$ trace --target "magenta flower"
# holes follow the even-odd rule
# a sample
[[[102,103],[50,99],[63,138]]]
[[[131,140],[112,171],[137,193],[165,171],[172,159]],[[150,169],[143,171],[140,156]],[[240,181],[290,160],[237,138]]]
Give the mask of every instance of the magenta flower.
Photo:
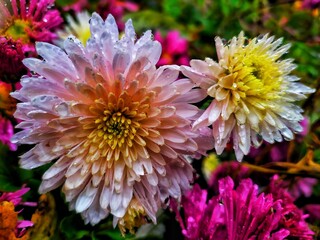
[[[22,61],[25,56],[23,50],[23,45],[20,40],[14,41],[15,40],[5,38],[0,36],[0,80],[4,82],[11,83],[13,83],[19,81],[21,77],[25,72],[26,74],[26,69],[22,63]]]
[[[162,46],[162,54],[158,63],[156,64],[159,66],[171,64],[186,65],[188,65],[189,61],[188,52],[188,42],[185,38],[181,37],[180,33],[177,31],[169,31],[164,39],[160,33],[161,32],[157,31],[154,36],[156,40],[160,42]]]
[[[11,202],[12,202],[14,206],[33,206],[33,207],[37,205],[37,203],[33,202],[23,202],[22,197],[25,194],[31,189],[27,187],[26,188],[24,184],[22,187],[22,188],[14,192],[1,192],[0,198],[0,202],[6,201]]]
[[[14,231],[14,235],[18,238],[22,237],[26,231],[28,227],[32,227],[33,223],[28,220],[17,220],[17,214],[21,212],[22,210],[18,212],[14,212],[14,208],[18,206],[30,206],[34,207],[38,204],[34,202],[23,202],[21,197],[31,189],[23,186],[21,189],[14,192],[0,192],[0,217],[4,219],[4,221],[0,221],[0,239],[3,234],[7,234],[6,239],[14,239],[9,235],[13,233],[10,230],[10,225],[15,222],[16,224]],[[1,224],[5,224],[8,229],[3,229]]]
[[[86,223],[96,224],[111,213],[114,217],[114,224],[120,223],[122,229],[129,229],[147,215],[156,223],[156,212],[168,197],[180,198],[183,191],[189,188],[193,175],[193,170],[186,157],[194,154],[204,146],[198,147],[198,141],[203,131],[191,131],[191,123],[200,110],[191,104],[204,98],[203,90],[193,88],[194,84],[188,79],[177,79],[180,70],[176,65],[157,68],[155,66],[161,54],[161,47],[158,41],[153,41],[151,31],[147,31],[140,39],[136,40],[136,35],[131,20],[126,23],[125,31],[121,38],[114,18],[110,14],[104,22],[95,12],[90,20],[91,36],[85,48],[78,39],[71,37],[64,41],[65,51],[48,43],[39,42],[36,46],[37,52],[44,60],[30,58],[23,61],[28,68],[39,75],[21,78],[22,89],[11,94],[22,102],[17,105],[15,116],[23,121],[16,127],[24,129],[12,138],[13,142],[24,144],[37,144],[34,148],[21,156],[20,164],[23,168],[32,169],[50,162],[55,162],[44,175],[39,191],[44,193],[63,185],[63,191],[71,208],[82,214]]]
[[[58,10],[52,9],[52,7],[54,0],[22,0],[18,2],[15,0],[11,0],[9,5],[3,1],[0,1],[0,35],[9,38],[7,39],[20,40],[23,44],[23,48],[24,52],[30,51],[34,51],[34,41],[42,41],[51,42],[56,36],[53,32],[55,28],[59,26],[63,21]]]
[[[283,186],[283,182],[276,174],[272,179],[268,187],[268,192],[270,192],[275,200],[281,200],[282,211],[281,212],[281,226],[290,231],[290,236],[295,237],[301,239],[308,239],[312,240],[314,233],[309,229],[308,225],[305,220],[308,216],[294,204],[294,198],[290,194]]]
[[[202,190],[196,185],[192,190],[182,197],[181,203],[184,213],[184,221],[175,208],[179,222],[182,228],[182,232],[186,239],[190,240],[207,239],[209,240],[214,239],[222,240],[259,239],[257,240],[272,239],[277,240],[284,239],[289,235],[289,231],[280,226],[282,208],[280,200],[274,200],[271,194],[258,193],[258,186],[253,184],[251,179],[245,179],[241,181],[238,187],[234,190],[234,181],[229,177],[219,180],[219,195],[212,198],[206,204],[207,190]]]

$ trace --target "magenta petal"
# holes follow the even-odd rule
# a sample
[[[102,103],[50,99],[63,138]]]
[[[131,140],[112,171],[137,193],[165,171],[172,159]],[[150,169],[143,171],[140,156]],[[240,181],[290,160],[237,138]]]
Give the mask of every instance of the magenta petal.
[[[32,227],[34,225],[33,222],[26,220],[21,220],[20,222],[19,220],[16,227],[19,228],[23,228]]]

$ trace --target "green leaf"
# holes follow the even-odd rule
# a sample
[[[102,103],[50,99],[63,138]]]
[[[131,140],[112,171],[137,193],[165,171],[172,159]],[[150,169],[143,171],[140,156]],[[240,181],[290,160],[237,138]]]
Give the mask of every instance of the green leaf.
[[[163,6],[164,12],[173,17],[176,18],[181,15],[182,11],[181,4],[179,4],[179,0],[164,0],[163,2]]]
[[[118,240],[123,240],[124,238],[121,234],[119,230],[117,229],[110,229],[103,231],[99,231],[99,232],[95,234],[98,236],[105,236],[110,237],[107,239]],[[127,237],[126,238],[127,240]]]
[[[125,19],[129,19],[131,18],[134,23],[135,28],[137,32],[137,33],[141,33],[151,28],[156,29],[160,29],[158,28],[171,30],[172,29],[176,29],[180,30],[186,28],[181,24],[176,22],[174,18],[171,16],[167,14],[151,10],[144,10],[134,13],[126,14]]]
[[[76,0],[56,0],[55,3],[55,5],[62,7],[70,5],[78,1]]]

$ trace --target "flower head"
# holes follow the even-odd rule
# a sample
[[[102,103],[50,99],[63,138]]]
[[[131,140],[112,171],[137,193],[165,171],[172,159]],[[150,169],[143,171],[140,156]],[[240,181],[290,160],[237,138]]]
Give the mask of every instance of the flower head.
[[[174,64],[184,65],[188,65],[189,59],[187,53],[188,45],[188,41],[182,37],[181,37],[179,32],[177,31],[169,31],[165,38],[162,37],[160,32],[158,30],[155,34],[155,40],[159,41],[162,44],[163,50],[161,57],[157,65],[159,66],[163,65]]]
[[[62,43],[58,45],[62,45],[64,40],[68,37],[68,36],[73,35],[80,40],[83,45],[85,45],[90,36],[90,26],[89,24],[90,16],[87,11],[82,11],[84,12],[80,12],[76,13],[76,20],[74,19],[69,15],[67,17],[68,26],[66,26],[64,30],[61,30],[57,31],[57,35],[58,35],[60,39],[58,43]]]
[[[212,198],[207,202],[207,190],[202,190],[197,185],[182,198],[181,202],[184,212],[185,220],[183,220],[178,212],[176,212],[183,230],[182,232],[186,239],[192,240],[201,239],[225,239],[229,240],[248,239],[273,239],[275,240],[284,239],[289,235],[289,231],[284,228],[280,227],[281,214],[282,208],[280,201],[275,201],[271,194],[265,195],[264,193],[258,194],[258,186],[253,184],[251,179],[245,179],[241,181],[238,187],[234,190],[234,181],[229,177],[219,180],[219,195]]]
[[[114,18],[110,14],[104,22],[99,15],[94,13],[90,21],[91,36],[85,47],[75,37],[69,37],[64,43],[65,51],[48,43],[37,43],[36,48],[43,60],[33,58],[25,59],[24,64],[39,75],[21,78],[22,89],[11,94],[22,102],[17,105],[16,117],[23,120],[17,127],[24,129],[13,137],[12,141],[27,144],[37,144],[34,148],[22,155],[20,163],[23,168],[31,169],[53,161],[55,162],[43,176],[39,192],[47,192],[61,185],[71,208],[81,213],[87,223],[95,224],[111,213],[116,221],[130,223],[134,212],[130,213],[130,208],[136,200],[144,210],[139,212],[139,217],[145,214],[155,223],[155,213],[168,197],[179,198],[184,190],[188,189],[193,176],[192,168],[185,157],[194,154],[198,149],[198,142],[200,131],[191,131],[191,123],[200,110],[191,104],[204,98],[202,89],[194,89],[194,84],[188,79],[177,79],[180,70],[177,66],[155,67],[161,53],[161,46],[157,41],[153,41],[151,32],[147,30],[141,38],[137,40],[131,20],[127,22],[123,36],[119,40],[119,32]],[[130,224],[122,224],[131,230]]]
[[[21,0],[18,4],[16,0],[11,0],[9,4],[3,1],[0,1],[0,35],[16,41],[19,40],[22,42],[24,51],[34,51],[34,41],[43,41],[50,42],[55,38],[55,34],[52,31],[63,22],[58,10],[51,9],[54,0]]]
[[[281,223],[280,221],[281,226],[285,228],[290,231],[290,236],[300,239],[308,239],[312,240],[313,238],[314,232],[311,231],[305,219],[309,216],[306,214],[304,214],[302,210],[297,207],[294,203],[294,199],[287,190],[287,189],[283,187],[283,182],[278,175],[274,175],[272,178],[270,183],[268,187],[268,192],[272,194],[275,200],[281,200],[281,205],[283,209],[281,212]]]
[[[219,62],[216,62],[209,58],[203,60],[191,60],[190,67],[182,67],[182,72],[203,89],[207,91],[208,96],[212,98],[212,102],[206,110],[193,125],[194,129],[204,126],[212,125],[215,148],[220,155],[232,137],[233,145],[237,159],[241,160],[249,151],[251,145],[260,146],[259,136],[270,143],[293,139],[293,133],[302,131],[299,121],[303,120],[302,109],[293,104],[294,101],[304,99],[306,94],[314,92],[314,90],[298,82],[299,78],[288,74],[297,66],[292,63],[292,59],[280,60],[281,56],[288,51],[290,44],[280,46],[282,39],[274,41],[274,37],[270,37],[266,34],[260,38],[255,38],[247,42],[242,32],[238,37],[234,37],[228,45],[223,44],[222,38],[216,37],[216,45]]]
[[[8,239],[13,240],[18,239],[23,236],[26,231],[27,227],[33,226],[33,222],[26,220],[18,220],[18,214],[22,211],[16,212],[14,207],[21,206],[34,206],[38,205],[34,202],[22,202],[22,196],[29,191],[29,188],[23,186],[21,189],[14,192],[0,192],[0,239]]]
[[[26,74],[26,69],[22,63],[22,59],[24,58],[23,46],[20,40],[14,41],[15,40],[5,38],[0,36],[0,80],[4,82],[13,83],[19,81],[21,77],[25,72]]]

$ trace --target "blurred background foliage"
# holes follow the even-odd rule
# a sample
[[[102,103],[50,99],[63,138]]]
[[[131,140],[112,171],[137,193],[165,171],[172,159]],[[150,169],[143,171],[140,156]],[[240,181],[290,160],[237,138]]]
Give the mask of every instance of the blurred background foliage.
[[[274,173],[283,173],[289,178],[297,176],[312,176],[320,178],[320,169],[316,169],[320,163],[320,94],[319,90],[320,80],[320,16],[319,3],[314,5],[305,5],[306,1],[262,0],[162,0],[142,0],[133,2],[139,6],[139,11],[123,13],[123,21],[132,18],[137,34],[141,35],[146,30],[151,28],[154,32],[159,31],[164,34],[176,29],[188,42],[188,54],[189,58],[203,59],[209,57],[216,60],[214,41],[215,36],[223,37],[227,41],[243,31],[248,38],[255,37],[267,33],[276,37],[283,37],[285,43],[290,43],[292,47],[286,57],[293,58],[297,66],[293,73],[301,78],[302,82],[318,90],[301,103],[310,119],[310,133],[302,140],[297,140],[290,142],[283,163],[273,163],[266,165],[270,159],[268,153],[270,149],[283,143],[278,143],[274,145],[263,145],[260,156],[249,156],[244,159],[247,165],[255,171],[267,174],[265,178]],[[113,228],[111,218],[105,220],[93,227],[84,224],[80,216],[68,210],[60,189],[59,189],[46,196],[42,211],[38,217],[39,225],[47,221],[47,228],[58,226],[49,233],[44,230],[34,234],[32,239],[68,239],[72,240],[81,239],[123,239],[119,231]],[[40,184],[42,174],[49,166],[41,167],[31,171],[18,168],[18,156],[27,151],[26,146],[20,146],[17,152],[10,152],[6,146],[0,145],[0,191],[10,191],[19,189],[25,182],[31,189],[26,198],[34,200],[39,198],[37,191]],[[126,235],[126,239],[183,239],[173,213],[168,210],[159,214],[158,225],[148,224],[137,231],[137,236]],[[311,203],[320,203],[320,186],[319,182],[314,188],[313,195],[307,201]],[[203,185],[206,185],[201,169],[202,161],[194,162],[198,175],[197,181]],[[234,159],[232,151],[228,151],[220,156],[213,165],[216,166],[219,162]],[[55,5],[63,12],[62,8],[75,2],[74,0],[57,0]],[[94,12],[99,4],[99,0],[90,0],[88,12]],[[296,164],[303,160],[301,170]],[[318,231],[319,222],[313,228]],[[24,214],[32,215],[27,210]],[[74,14],[71,10],[68,14]],[[59,223],[54,225],[54,221]]]

